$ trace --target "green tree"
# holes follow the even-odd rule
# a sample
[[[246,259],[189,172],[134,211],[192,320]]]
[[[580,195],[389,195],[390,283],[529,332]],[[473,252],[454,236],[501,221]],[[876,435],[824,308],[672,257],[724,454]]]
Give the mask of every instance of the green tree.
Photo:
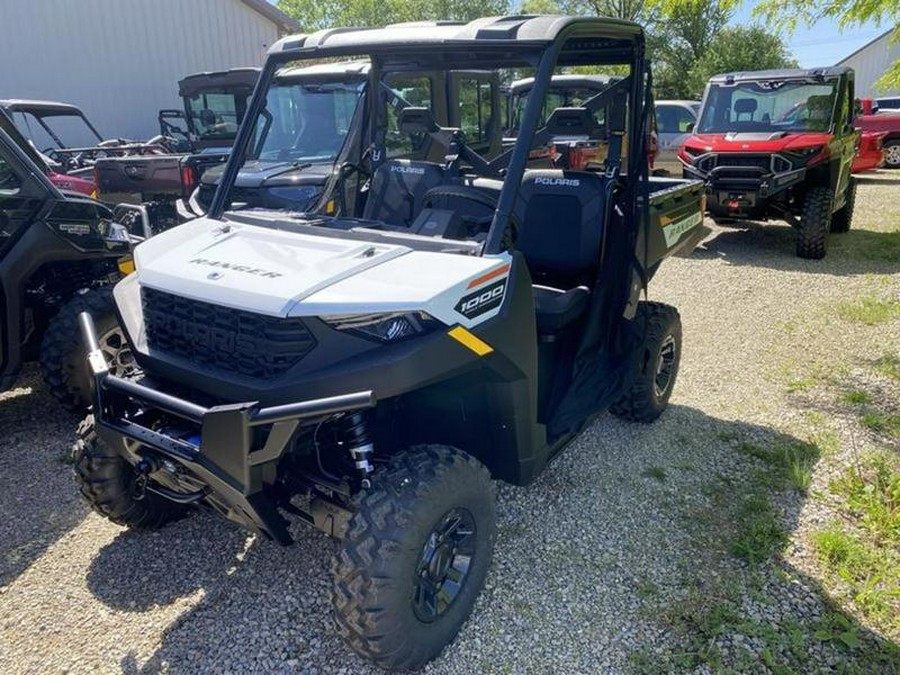
[[[791,56],[782,39],[760,26],[729,26],[718,31],[703,54],[696,60],[687,77],[691,96],[700,96],[709,77],[716,74],[738,71],[750,71],[783,68],[794,68],[799,65]]]
[[[694,95],[688,75],[698,60],[704,57],[718,32],[725,27],[732,14],[730,5],[720,0],[690,0],[678,2],[670,2],[660,7],[660,18],[650,29],[648,40],[648,51],[653,61],[654,88],[657,98],[687,98]]]
[[[892,41],[900,41],[900,2],[896,0],[792,0],[788,2],[781,0],[763,0],[754,8],[754,14],[789,31],[793,31],[800,25],[810,26],[822,19],[835,20],[841,29],[873,23],[879,26],[894,26]],[[900,60],[895,60],[879,82],[880,86],[886,88],[900,88]]]
[[[508,6],[506,0],[279,0],[277,7],[299,22],[303,31],[311,31],[340,26],[382,26],[398,22],[446,19],[468,21],[482,16],[504,14]]]

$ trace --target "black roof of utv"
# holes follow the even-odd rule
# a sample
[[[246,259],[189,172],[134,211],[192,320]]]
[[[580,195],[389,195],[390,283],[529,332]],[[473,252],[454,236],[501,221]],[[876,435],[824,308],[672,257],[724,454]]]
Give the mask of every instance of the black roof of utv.
[[[221,71],[196,73],[188,76],[179,81],[179,97],[191,97],[199,93],[219,88],[231,90],[245,90],[249,96],[260,74],[260,68],[251,67]]]
[[[36,116],[69,115],[74,115],[83,116],[81,109],[74,105],[60,102],[41,100],[15,99],[7,99],[5,100],[0,100],[0,107],[10,112],[27,112],[35,114]]]
[[[726,73],[715,75],[709,79],[709,84],[722,84],[735,82],[748,81],[784,80],[793,79],[803,80],[835,77],[854,72],[851,68],[844,66],[827,67],[806,69],[784,69],[757,71],[745,71]]]
[[[452,48],[456,53],[460,48],[471,47],[476,49],[508,46],[546,48],[559,40],[581,35],[599,40],[633,39],[643,35],[643,30],[638,24],[613,18],[521,15],[483,18],[467,23],[453,22],[416,22],[391,25],[381,28],[342,28],[328,29],[305,35],[288,36],[275,43],[269,50],[270,55],[295,53],[307,55],[337,56],[364,52],[374,54],[401,53],[406,49],[420,51],[424,48],[434,47],[438,52],[442,48]],[[583,47],[596,49],[600,44],[595,43]]]

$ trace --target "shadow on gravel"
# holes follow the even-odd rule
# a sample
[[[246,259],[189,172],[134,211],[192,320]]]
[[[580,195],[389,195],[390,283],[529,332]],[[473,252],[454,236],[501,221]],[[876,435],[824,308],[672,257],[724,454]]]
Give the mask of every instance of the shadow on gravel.
[[[892,170],[883,170],[874,175],[857,176],[856,179],[858,185],[900,185],[900,171]]]
[[[84,519],[89,510],[79,498],[72,478],[69,453],[78,419],[60,408],[44,389],[36,368],[28,368],[16,386],[32,391],[22,393],[8,392],[0,403],[0,543],[0,587],[10,584],[36,561],[47,549]]]
[[[832,607],[816,581],[780,562],[779,556],[796,524],[804,496],[791,485],[794,463],[810,471],[818,455],[817,447],[762,426],[719,420],[693,408],[675,405],[654,426],[632,425],[604,416],[527,488],[501,487],[498,511],[498,540],[492,571],[471,619],[453,644],[427,672],[660,672],[728,668],[753,672],[765,660],[802,672],[844,667],[875,673],[865,652],[883,652],[892,646]],[[119,661],[124,673],[187,671],[381,673],[355,656],[331,628],[328,564],[334,545],[323,536],[298,524],[292,530],[298,545],[285,549],[265,540],[249,544],[245,534],[211,515],[199,514],[151,535],[122,534],[100,552],[89,571],[89,587],[100,600],[114,608],[137,612],[203,591],[202,597],[165,630],[159,647],[149,659],[132,651]]]
[[[774,223],[744,223],[719,228],[717,233],[693,253],[696,258],[719,258],[731,265],[761,267],[790,272],[803,272],[836,276],[846,276],[895,273],[900,262],[900,231],[890,232],[876,232],[869,230],[851,230],[846,233],[829,235],[828,252],[823,260],[808,260],[799,258],[795,255],[796,233],[789,225]]]

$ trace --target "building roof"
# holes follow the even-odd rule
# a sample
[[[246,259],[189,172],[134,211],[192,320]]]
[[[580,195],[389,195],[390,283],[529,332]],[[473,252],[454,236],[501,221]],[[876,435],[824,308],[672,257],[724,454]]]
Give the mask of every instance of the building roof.
[[[874,45],[891,34],[896,29],[891,28],[853,52],[839,61],[836,65],[839,66],[849,61],[858,54],[863,51]]]
[[[290,33],[297,33],[300,29],[300,24],[295,20],[265,0],[241,0],[241,2],[271,21],[285,34]]]

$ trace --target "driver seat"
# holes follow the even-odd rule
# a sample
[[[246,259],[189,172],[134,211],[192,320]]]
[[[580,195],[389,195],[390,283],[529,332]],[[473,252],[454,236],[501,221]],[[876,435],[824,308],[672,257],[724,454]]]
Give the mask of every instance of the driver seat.
[[[424,198],[428,191],[445,182],[445,168],[435,163],[402,159],[393,159],[385,162],[376,169],[371,181],[371,186],[362,215],[363,219],[380,221],[393,226],[410,227],[423,207]]]

